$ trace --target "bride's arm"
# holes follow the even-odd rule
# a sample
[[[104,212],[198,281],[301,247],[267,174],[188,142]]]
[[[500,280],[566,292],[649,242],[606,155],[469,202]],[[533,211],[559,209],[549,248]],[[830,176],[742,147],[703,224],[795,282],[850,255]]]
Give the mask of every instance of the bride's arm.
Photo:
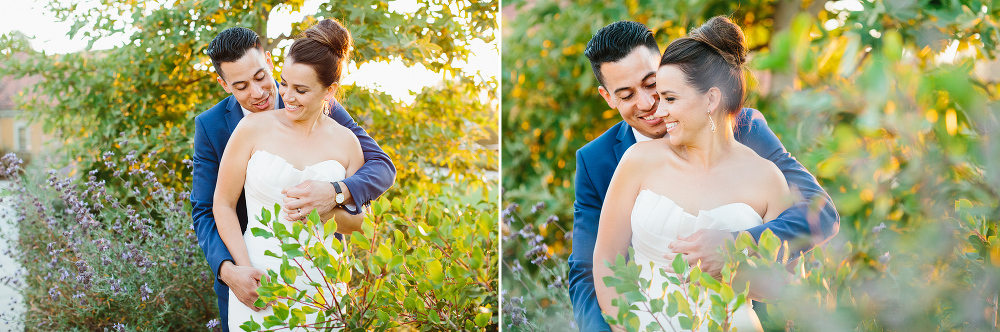
[[[758,187],[762,188],[761,193],[766,198],[767,204],[765,212],[762,218],[765,223],[775,219],[793,204],[794,200],[783,174],[775,165],[769,162],[763,163],[764,170],[755,173],[765,175],[760,178],[764,182]],[[783,273],[774,274],[748,273],[737,273],[732,284],[736,286],[743,285],[749,280],[752,286],[747,297],[753,300],[767,302],[778,297],[781,289],[785,287],[787,282],[785,277],[790,276]],[[794,268],[794,264],[787,264],[788,269]],[[749,275],[753,279],[746,279]]]
[[[367,206],[358,206],[360,213],[356,214],[352,214],[348,212],[343,208],[334,208],[328,213],[322,216],[324,220],[335,219],[337,224],[337,232],[342,234],[349,235],[353,232],[360,231],[365,215],[368,213]],[[345,128],[341,132],[343,138],[338,141],[342,142],[338,148],[346,149],[349,153],[348,158],[348,165],[345,166],[346,170],[346,177],[352,176],[364,165],[365,161],[363,151],[357,138],[354,134]]]
[[[612,305],[612,299],[625,300],[616,290],[607,286],[604,281],[604,277],[613,275],[611,269],[606,266],[605,261],[613,264],[618,256],[627,256],[632,234],[631,229],[631,213],[640,188],[641,164],[634,148],[625,153],[614,174],[607,192],[601,211],[598,231],[593,254],[593,279],[598,302],[603,312],[616,318],[618,314],[618,308]],[[620,329],[620,326],[613,326],[613,329]]]
[[[247,165],[251,155],[253,146],[253,129],[251,117],[247,117],[242,121],[237,126],[228,142],[219,166],[219,172],[214,199],[213,211],[221,238],[230,252],[237,266],[251,266],[236,209],[237,204],[245,182]]]
[[[765,213],[762,219],[766,222],[776,219],[779,215],[792,206],[794,202],[792,194],[788,186],[785,178],[782,172],[773,164],[768,162],[763,165],[768,168],[767,171],[760,174],[768,174],[763,178],[767,180],[766,186],[762,186],[767,194],[767,205]]]

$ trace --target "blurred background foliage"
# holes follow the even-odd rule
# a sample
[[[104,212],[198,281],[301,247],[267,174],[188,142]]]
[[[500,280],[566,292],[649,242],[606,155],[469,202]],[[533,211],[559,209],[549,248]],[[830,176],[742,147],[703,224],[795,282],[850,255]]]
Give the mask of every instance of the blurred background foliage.
[[[931,323],[931,329],[995,327],[1000,256],[995,224],[1000,220],[1000,121],[1000,70],[995,61],[1000,40],[1000,3],[993,1],[808,1],[628,1],[617,3],[584,0],[568,7],[555,0],[505,2],[503,13],[502,99],[503,183],[505,204],[516,203],[504,217],[504,299],[520,297],[529,322],[538,316],[572,318],[566,295],[546,290],[571,251],[575,151],[622,119],[597,93],[598,84],[582,51],[596,30],[617,20],[635,20],[651,27],[661,48],[716,15],[727,15],[745,31],[750,49],[750,94],[745,106],[759,109],[789,152],[813,173],[832,197],[842,218],[840,232],[829,244],[832,253],[815,263],[848,266],[846,278],[817,293],[833,294],[819,314],[838,319],[822,321],[848,330],[908,329],[915,322]],[[543,235],[547,256],[558,263],[530,264],[538,256],[525,254],[537,246],[522,234]],[[892,291],[874,292],[874,285],[893,285]],[[960,314],[969,325],[953,324]],[[797,325],[804,316],[788,315]],[[892,310],[888,302],[909,307]],[[952,305],[960,297],[967,299],[962,306]],[[806,328],[824,330],[820,324]],[[553,327],[572,325],[564,321]],[[514,323],[505,316],[505,325]]]
[[[149,175],[169,189],[185,194],[193,177],[184,162],[193,156],[194,117],[228,96],[215,81],[216,76],[204,49],[220,31],[233,26],[249,27],[260,35],[266,51],[272,52],[277,78],[290,40],[323,18],[337,18],[352,32],[355,42],[350,71],[365,63],[399,61],[408,66],[422,66],[444,78],[440,83],[413,93],[413,102],[405,102],[377,89],[346,84],[339,101],[391,157],[398,171],[395,184],[384,197],[411,197],[423,211],[413,216],[394,216],[420,225],[428,222],[424,216],[445,214],[456,220],[496,214],[497,203],[499,81],[495,77],[463,69],[477,43],[485,43],[498,50],[498,1],[412,0],[413,12],[397,12],[385,1],[358,0],[348,4],[327,1],[292,25],[291,32],[267,39],[269,18],[275,11],[294,12],[304,8],[303,0],[233,1],[180,0],[176,1],[142,0],[138,1],[115,0],[87,2],[51,1],[45,8],[58,18],[73,23],[69,36],[91,42],[117,35],[130,36],[124,45],[106,50],[88,50],[63,55],[33,51],[25,36],[17,32],[0,35],[0,73],[10,77],[40,76],[43,80],[14,100],[29,120],[42,123],[54,146],[54,164],[26,167],[29,171],[50,165],[80,185],[85,181],[105,183],[107,192],[125,205],[145,206],[154,199],[152,193],[114,172],[157,168]],[[459,294],[444,293],[428,297],[428,305],[476,315],[488,314],[492,321],[486,329],[497,329],[498,283],[495,250],[478,259],[470,273],[483,277]],[[180,324],[160,329],[181,330],[201,329],[215,313],[214,305],[195,314],[195,324],[163,315],[153,322],[121,310],[101,313],[107,318],[86,328],[110,327],[115,322],[148,327],[164,321]],[[22,277],[37,281],[56,265],[38,264],[47,247],[30,236],[6,236],[23,268]],[[42,321],[69,329],[76,320],[73,315],[58,315],[55,324],[33,301],[50,301],[46,282],[38,282],[21,291],[28,310],[23,321],[32,328]],[[451,251],[418,239],[423,236],[450,234],[462,225],[433,222],[438,229],[399,239],[407,250],[432,256],[451,255]],[[15,195],[16,204],[64,205],[54,193],[38,196]],[[486,236],[477,232],[461,239],[483,248],[496,248],[496,227]],[[130,153],[137,161],[125,168],[106,165],[103,153]],[[147,213],[154,222],[153,232],[171,232],[161,220],[177,213],[151,208]],[[20,234],[45,232],[44,223],[21,222]],[[203,260],[184,271],[198,277],[206,268]],[[119,276],[139,285],[149,276],[134,274]],[[66,254],[67,263],[97,259]],[[113,227],[114,220],[97,219],[103,228]],[[211,294],[210,283],[204,283],[200,290]],[[164,249],[139,247],[148,252],[160,252]],[[380,283],[376,291],[396,286]],[[132,300],[124,303],[140,303],[137,292]],[[73,243],[69,236],[57,240]],[[420,326],[419,319],[407,321]]]
[[[193,118],[228,95],[217,83],[209,58],[203,53],[209,43],[220,31],[233,26],[249,27],[262,36],[263,49],[272,53],[277,78],[288,43],[278,49],[280,43],[291,39],[323,18],[337,18],[351,31],[355,41],[352,67],[371,62],[398,60],[409,66],[420,65],[446,78],[442,84],[419,91],[412,105],[401,102],[377,90],[347,86],[340,101],[354,118],[384,147],[413,146],[413,137],[438,135],[444,127],[465,129],[467,142],[489,141],[496,122],[496,78],[464,72],[455,63],[468,60],[473,42],[495,43],[497,2],[461,1],[416,1],[418,10],[410,14],[391,11],[385,1],[356,1],[350,5],[320,4],[318,11],[293,24],[290,33],[267,39],[268,17],[275,11],[298,11],[304,1],[275,0],[254,2],[189,0],[172,2],[164,8],[160,1],[104,1],[87,10],[75,3],[52,1],[47,8],[58,17],[74,23],[70,36],[92,41],[115,34],[131,34],[129,43],[112,49],[60,54],[37,54],[15,33],[0,39],[0,66],[4,74],[16,77],[38,75],[45,79],[17,101],[31,120],[43,122],[45,130],[59,139],[61,155],[78,165],[81,172],[96,169],[96,157],[113,146],[122,133],[138,145],[140,155],[154,150],[180,172],[182,159],[192,156]],[[480,153],[460,155],[464,161],[451,163],[455,154],[399,154],[386,150],[403,172],[419,177],[407,180],[423,180],[420,168],[449,166],[457,174],[469,169],[465,164],[497,171],[496,157]],[[419,120],[426,123],[406,136],[396,134],[400,125]],[[181,171],[177,177],[160,179],[173,188],[190,181],[189,174]],[[12,55],[23,52],[33,55],[23,59]],[[434,109],[433,117],[425,113]]]

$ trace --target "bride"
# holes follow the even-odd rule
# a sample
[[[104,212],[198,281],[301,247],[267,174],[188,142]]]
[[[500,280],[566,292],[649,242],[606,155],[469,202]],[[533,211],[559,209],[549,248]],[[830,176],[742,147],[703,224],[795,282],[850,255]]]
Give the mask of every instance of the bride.
[[[327,103],[337,95],[342,69],[349,55],[352,39],[350,34],[338,21],[327,19],[308,29],[303,37],[296,40],[291,47],[281,74],[280,92],[286,108],[249,114],[235,129],[221,160],[213,208],[221,237],[238,266],[251,266],[263,270],[279,270],[282,259],[265,256],[265,251],[281,252],[278,239],[255,237],[249,231],[242,235],[236,209],[241,192],[245,190],[248,214],[259,216],[262,207],[271,210],[275,204],[283,202],[282,188],[293,186],[306,180],[339,181],[355,173],[364,163],[362,148],[352,132],[325,115]],[[229,318],[230,330],[239,331],[239,326],[252,319],[260,325],[264,317],[272,314],[272,308],[249,308],[239,301],[229,301]],[[340,231],[359,229],[364,215],[351,215],[346,212],[335,216]],[[297,278],[296,288],[313,290],[307,295],[314,296],[317,288],[306,285],[305,278]],[[308,275],[318,275],[319,271],[304,261],[299,261]],[[287,223],[285,211],[271,221]],[[298,211],[292,211],[290,216],[296,220],[305,218]],[[252,220],[247,229],[255,227]],[[229,298],[236,298],[231,290]]]
[[[731,122],[742,106],[745,95],[744,65],[746,60],[745,36],[735,24],[722,16],[713,18],[687,36],[673,41],[664,52],[656,76],[656,90],[660,100],[655,116],[664,119],[668,133],[664,138],[635,144],[624,155],[613,177],[602,209],[594,255],[594,278],[599,304],[605,314],[617,317],[618,308],[612,305],[612,299],[625,298],[604,283],[603,278],[614,274],[602,262],[614,262],[618,255],[627,256],[629,246],[634,247],[634,263],[641,267],[640,277],[652,281],[647,300],[663,296],[665,279],[658,270],[671,265],[664,255],[672,253],[666,245],[678,238],[688,236],[700,229],[743,230],[773,219],[791,205],[789,190],[783,175],[775,165],[734,139]],[[731,325],[741,331],[762,330],[755,313],[748,304],[735,312]],[[681,328],[676,316],[670,320],[664,313],[635,312],[643,330],[652,322],[659,322],[664,330]],[[681,288],[677,285],[669,285],[665,294]],[[692,305],[692,309],[706,314],[708,306],[698,308]],[[700,328],[707,331],[707,323]]]

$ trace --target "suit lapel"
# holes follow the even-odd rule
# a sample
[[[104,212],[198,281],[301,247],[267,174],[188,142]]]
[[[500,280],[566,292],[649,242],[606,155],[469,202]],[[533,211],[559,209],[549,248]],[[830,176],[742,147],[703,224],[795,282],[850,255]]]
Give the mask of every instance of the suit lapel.
[[[280,94],[278,94],[277,97],[277,102],[276,109],[281,109],[285,108],[285,106],[282,99]],[[279,81],[275,80],[275,86],[278,87],[278,82]]]
[[[228,128],[229,133],[232,133],[240,120],[243,118],[243,114],[241,106],[238,103],[235,97],[229,96],[229,102],[227,108],[226,120]]]
[[[616,163],[620,162],[621,159],[626,150],[634,144],[636,143],[635,137],[629,125],[623,121],[619,129],[617,136],[619,143],[614,146],[614,149],[616,157]]]

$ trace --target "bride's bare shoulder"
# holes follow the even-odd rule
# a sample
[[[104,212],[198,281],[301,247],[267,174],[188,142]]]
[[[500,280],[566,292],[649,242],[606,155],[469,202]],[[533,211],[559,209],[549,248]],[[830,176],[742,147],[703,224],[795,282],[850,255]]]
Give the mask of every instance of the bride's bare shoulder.
[[[778,185],[784,186],[786,183],[783,173],[773,162],[760,156],[753,150],[741,144],[737,145],[741,161],[739,164],[743,165],[742,170],[752,176],[747,178],[757,179],[765,183],[772,183]]]
[[[674,154],[669,146],[658,140],[651,140],[653,141],[640,142],[633,145],[626,150],[618,166],[624,165],[628,166],[633,165],[642,165],[643,167],[657,165],[670,161],[670,157]]]
[[[322,120],[324,126],[329,134],[334,136],[336,139],[340,140],[357,141],[357,136],[351,130],[337,122],[331,118],[327,117],[323,117]]]
[[[281,110],[269,110],[267,111],[253,112],[247,115],[238,123],[237,128],[243,127],[249,129],[257,130],[265,128],[278,120],[275,116]]]

